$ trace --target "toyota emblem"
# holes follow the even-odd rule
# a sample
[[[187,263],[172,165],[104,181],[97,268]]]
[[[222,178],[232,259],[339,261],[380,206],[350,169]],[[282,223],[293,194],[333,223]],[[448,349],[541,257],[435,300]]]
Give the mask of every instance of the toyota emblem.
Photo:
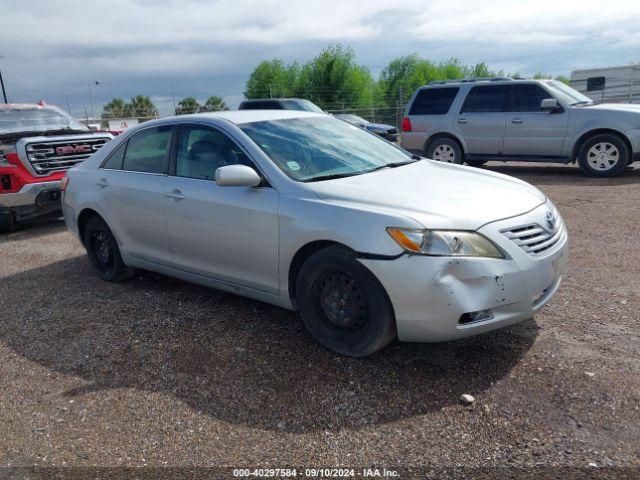
[[[553,212],[550,211],[546,213],[546,222],[548,227],[552,230],[556,229],[555,228],[556,223],[556,219],[553,213]]]

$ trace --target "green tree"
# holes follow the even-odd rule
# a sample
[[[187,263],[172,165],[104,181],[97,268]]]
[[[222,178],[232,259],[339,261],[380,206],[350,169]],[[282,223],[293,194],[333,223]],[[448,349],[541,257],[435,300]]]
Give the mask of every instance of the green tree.
[[[209,97],[199,111],[204,112],[211,112],[216,111],[229,110],[226,104],[222,98],[214,95]]]
[[[126,115],[134,117],[158,117],[158,111],[154,104],[148,96],[138,94],[137,96],[131,98],[130,102],[126,104]]]
[[[570,85],[570,79],[564,76],[560,75],[555,77],[555,80],[559,81],[567,85]]]
[[[120,98],[114,98],[103,107],[102,116],[103,119],[112,118],[120,118],[126,116],[127,111],[126,104],[124,100]]]
[[[200,111],[201,106],[194,97],[186,97],[179,102],[176,111],[176,115],[192,114]]]
[[[262,61],[254,70],[247,81],[244,94],[247,99],[289,97],[293,95],[293,87],[296,83],[299,72],[299,67],[297,63],[286,66],[282,60],[278,59]]]
[[[332,45],[302,67],[296,84],[295,95],[311,100],[326,110],[363,107],[370,106],[374,96],[375,83],[371,74],[367,68],[356,64],[353,51],[350,47],[345,48],[340,45]]]

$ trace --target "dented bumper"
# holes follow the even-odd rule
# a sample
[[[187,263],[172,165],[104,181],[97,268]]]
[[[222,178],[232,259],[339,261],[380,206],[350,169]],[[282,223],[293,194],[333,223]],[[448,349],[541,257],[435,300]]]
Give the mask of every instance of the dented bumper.
[[[432,342],[451,340],[477,334],[529,319],[546,304],[559,287],[567,259],[568,244],[566,231],[556,244],[542,255],[531,255],[501,233],[503,229],[514,224],[514,219],[485,226],[479,231],[496,243],[508,254],[506,259],[438,257],[404,255],[394,260],[364,259],[360,261],[375,274],[387,291],[394,308],[399,339],[403,341]],[[491,318],[469,322],[465,314],[485,310],[491,310]]]

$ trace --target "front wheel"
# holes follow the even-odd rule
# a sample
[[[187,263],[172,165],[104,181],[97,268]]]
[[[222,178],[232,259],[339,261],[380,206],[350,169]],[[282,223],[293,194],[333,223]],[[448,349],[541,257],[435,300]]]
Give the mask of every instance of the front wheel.
[[[578,154],[578,161],[581,171],[588,176],[604,178],[616,176],[628,165],[631,157],[628,146],[620,137],[612,134],[606,133],[595,135],[586,141],[582,146]]]
[[[135,270],[125,265],[121,256],[117,242],[113,234],[105,222],[100,217],[93,217],[88,221],[84,231],[84,243],[91,263],[95,271],[102,280],[110,282],[117,282],[128,279],[134,275]]]
[[[464,160],[463,152],[459,144],[454,140],[450,138],[438,138],[429,145],[426,150],[426,157],[438,161],[447,163],[462,164]]]
[[[356,357],[362,357],[373,353],[387,345],[396,336],[396,329],[393,308],[385,290],[375,276],[355,258],[353,252],[343,247],[333,246],[322,249],[306,260],[299,273],[296,282],[296,299],[303,323],[314,339],[327,348],[341,354]]]

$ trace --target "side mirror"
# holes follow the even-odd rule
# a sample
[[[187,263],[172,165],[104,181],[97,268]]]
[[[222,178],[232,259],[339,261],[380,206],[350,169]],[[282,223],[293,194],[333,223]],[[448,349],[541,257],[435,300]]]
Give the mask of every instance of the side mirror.
[[[219,167],[215,172],[215,181],[218,186],[236,186],[253,187],[257,186],[262,182],[261,178],[254,169],[245,165],[236,164]]]
[[[546,98],[548,99],[543,99],[541,102],[540,109],[544,111],[547,111],[552,112],[560,107],[559,106],[557,99],[553,98]]]

